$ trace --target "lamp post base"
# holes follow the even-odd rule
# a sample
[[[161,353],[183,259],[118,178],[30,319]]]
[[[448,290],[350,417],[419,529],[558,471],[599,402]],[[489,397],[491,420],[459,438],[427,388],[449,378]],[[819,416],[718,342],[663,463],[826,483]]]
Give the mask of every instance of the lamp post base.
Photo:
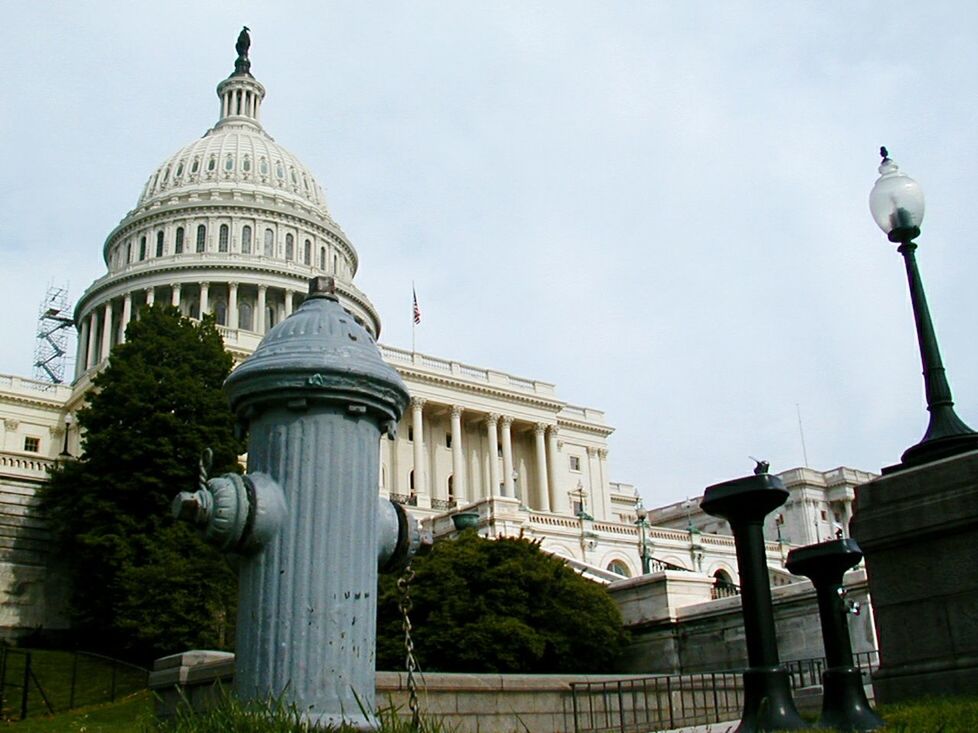
[[[789,675],[783,667],[748,668],[744,672],[744,708],[741,721],[735,733],[758,733],[775,731],[807,729],[811,726],[801,718],[795,707],[791,693]]]
[[[823,672],[823,701],[822,712],[818,723],[819,727],[834,729],[840,731],[873,731],[883,727],[884,721],[871,709],[865,694],[861,671],[855,668],[830,668]]]
[[[966,433],[924,440],[904,451],[900,463],[882,468],[881,473],[885,475],[965,453],[978,449],[978,433]]]

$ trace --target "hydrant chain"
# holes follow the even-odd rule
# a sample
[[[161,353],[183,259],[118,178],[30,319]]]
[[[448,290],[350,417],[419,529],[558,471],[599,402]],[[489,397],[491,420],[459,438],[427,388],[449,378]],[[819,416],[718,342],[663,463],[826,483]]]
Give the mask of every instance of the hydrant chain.
[[[402,576],[397,580],[397,586],[400,595],[399,606],[402,616],[402,624],[406,656],[405,661],[409,699],[408,705],[412,715],[412,731],[420,731],[420,715],[415,674],[418,668],[414,652],[414,647],[411,632],[412,627],[409,614],[413,607],[413,603],[410,597],[410,590],[409,586],[415,577],[415,573],[410,563],[406,567]]]

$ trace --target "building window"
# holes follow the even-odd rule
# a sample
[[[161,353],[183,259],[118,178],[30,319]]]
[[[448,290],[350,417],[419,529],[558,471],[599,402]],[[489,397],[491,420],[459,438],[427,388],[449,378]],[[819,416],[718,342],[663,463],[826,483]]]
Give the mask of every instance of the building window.
[[[292,261],[294,258],[294,236],[290,233],[286,235],[285,256],[285,260]]]
[[[195,157],[192,162],[191,173],[196,174],[199,169],[199,162],[200,162],[199,158]]]
[[[285,171],[284,167],[280,161],[276,161],[276,174],[277,178],[284,180],[285,176]]]
[[[311,265],[312,251],[312,246],[310,240],[306,239],[304,243],[304,264]]]
[[[127,247],[126,262],[131,263],[133,259],[132,254],[132,241],[127,242]]]
[[[39,452],[40,438],[28,436],[24,438],[24,451],[29,452]]]
[[[274,326],[276,322],[276,311],[272,305],[267,305],[265,311],[265,326],[266,332]]]
[[[580,457],[576,456],[570,456],[569,459],[570,470],[576,472],[580,472],[581,468],[581,464]]]
[[[450,502],[454,502],[455,498],[454,485],[454,476],[452,475],[447,478],[447,492],[448,498]]]
[[[827,521],[828,517],[827,518],[827,513],[825,510],[821,510],[820,514],[823,521]]]
[[[139,260],[141,261],[146,258],[147,250],[147,244],[146,237],[144,236],[140,238]]]
[[[222,224],[219,229],[219,252],[228,252],[229,228],[227,224]]]
[[[207,170],[212,173],[216,168],[217,163],[216,162],[216,157],[212,155],[208,161]]]
[[[242,167],[244,172],[250,172],[251,168],[251,163],[249,158],[246,155],[243,160]]]
[[[450,449],[452,446],[452,438],[451,433],[446,433],[445,441],[446,447]]]
[[[334,275],[337,274],[338,270],[338,257],[335,253],[333,256],[333,266],[332,271]]]
[[[253,311],[251,306],[246,303],[239,304],[239,329],[252,330],[253,327],[252,318]]]
[[[268,163],[266,159],[262,157],[259,163],[259,171],[263,176],[267,176],[269,171]]]
[[[184,244],[184,229],[182,226],[177,228],[175,238],[175,254],[179,254],[183,252]]]
[[[217,324],[222,325],[227,325],[227,304],[222,300],[216,303],[214,310],[215,319]]]
[[[252,230],[250,226],[246,225],[242,227],[242,238],[241,251],[245,254],[250,254],[252,251]]]
[[[156,257],[162,257],[164,253],[164,234],[162,230],[157,232],[156,251]]]
[[[273,232],[270,228],[266,228],[264,235],[264,255],[267,257],[273,257],[274,245],[274,236]]]
[[[630,573],[626,564],[620,560],[613,560],[607,565],[607,570],[623,577],[630,577]]]
[[[414,438],[413,427],[408,427],[408,438],[407,438],[409,442],[413,442]]]
[[[196,241],[196,252],[201,253],[205,252],[206,232],[206,226],[202,224],[197,226]]]
[[[230,172],[233,170],[234,164],[233,159],[230,155],[226,158],[225,165],[225,171]]]
[[[321,247],[320,251],[319,264],[319,268],[325,271],[326,269],[327,252],[325,247]]]

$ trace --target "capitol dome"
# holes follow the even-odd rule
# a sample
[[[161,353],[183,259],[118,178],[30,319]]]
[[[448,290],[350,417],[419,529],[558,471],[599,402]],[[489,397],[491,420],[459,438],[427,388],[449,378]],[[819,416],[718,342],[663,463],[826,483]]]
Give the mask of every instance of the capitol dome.
[[[167,301],[192,318],[213,313],[228,349],[240,359],[252,352],[266,331],[292,313],[304,299],[310,278],[322,275],[333,277],[339,301],[375,339],[380,333],[380,319],[373,305],[353,283],[358,267],[357,251],[328,212],[324,191],[306,165],[264,131],[259,118],[266,88],[251,75],[247,51],[236,60],[235,72],[216,87],[221,109],[216,123],[201,137],[180,148],[151,173],[135,205],[106,238],[102,253],[108,272],[89,287],[76,304],[75,320],[80,332],[76,379],[99,365],[114,344],[124,341],[125,327],[141,306]]]

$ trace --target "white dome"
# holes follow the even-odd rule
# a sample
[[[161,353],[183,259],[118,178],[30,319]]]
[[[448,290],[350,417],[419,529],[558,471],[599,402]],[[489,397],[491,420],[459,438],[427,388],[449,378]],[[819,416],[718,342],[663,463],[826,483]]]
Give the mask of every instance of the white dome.
[[[274,141],[262,128],[258,120],[258,109],[265,89],[251,77],[231,77],[217,88],[222,101],[222,116],[218,123],[201,138],[183,147],[159,166],[150,177],[137,204],[137,210],[157,201],[193,191],[222,189],[258,193],[300,202],[329,219],[324,192],[310,171],[289,151]],[[230,98],[243,93],[251,97],[253,106],[239,114],[229,113]]]

